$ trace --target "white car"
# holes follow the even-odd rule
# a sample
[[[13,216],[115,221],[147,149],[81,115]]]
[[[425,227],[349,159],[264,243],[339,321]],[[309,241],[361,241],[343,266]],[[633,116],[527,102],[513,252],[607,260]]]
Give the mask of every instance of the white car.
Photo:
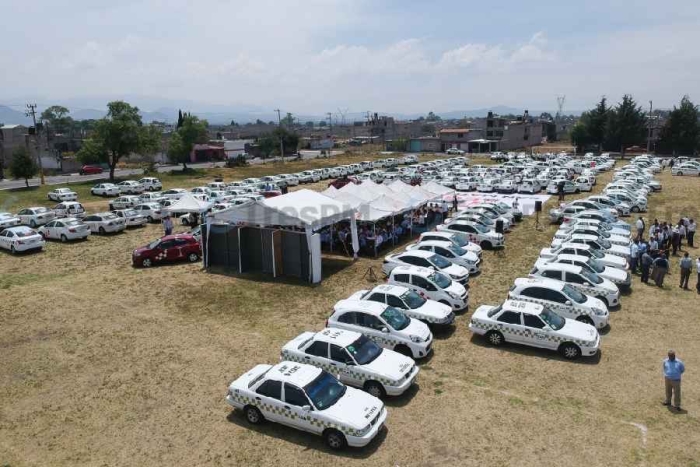
[[[116,184],[110,183],[103,183],[95,185],[91,189],[91,194],[95,196],[102,196],[106,197],[111,196],[119,196],[121,193],[120,188]]]
[[[57,204],[53,209],[56,218],[68,217],[75,218],[83,218],[86,214],[85,210],[81,203],[73,201],[68,201]]]
[[[319,182],[320,180],[320,176],[316,171],[312,170],[306,170],[308,171],[303,171],[299,173],[299,181],[302,183],[312,183]]]
[[[507,179],[499,182],[495,187],[495,191],[499,193],[507,193],[512,194],[518,191],[518,186],[514,180]]]
[[[591,247],[587,244],[575,243],[564,243],[556,247],[550,248],[543,248],[540,252],[540,258],[547,260],[551,260],[559,255],[568,254],[595,259],[601,264],[607,267],[611,267],[623,270],[628,270],[628,265],[627,260],[623,257],[606,253],[602,250]]]
[[[541,192],[541,184],[536,179],[533,178],[529,179],[523,179],[520,183],[518,187],[518,192],[520,193],[535,194]]]
[[[337,375],[340,381],[351,386],[363,389],[372,396],[382,398],[387,395],[396,396],[403,394],[415,381],[420,370],[411,358],[388,349],[384,349],[362,334],[358,332],[334,328],[327,328],[319,332],[304,332],[283,346],[280,360],[309,364]]]
[[[428,268],[432,268],[446,274],[452,279],[463,285],[468,284],[469,278],[469,273],[467,269],[451,262],[443,257],[430,251],[426,251],[418,249],[414,249],[399,253],[386,255],[382,267],[383,273],[389,276],[392,269],[400,265],[409,265]]]
[[[119,232],[126,229],[126,220],[110,212],[105,212],[101,213],[93,214],[84,218],[83,221],[90,229],[91,233],[97,233],[102,234]]]
[[[696,165],[687,163],[684,163],[679,165],[675,165],[671,170],[672,175],[682,176],[685,175],[697,176],[700,175],[700,167]]]
[[[631,225],[624,221],[615,219],[615,217],[606,212],[589,210],[581,211],[569,216],[566,216],[563,220],[564,223],[569,222],[574,219],[592,219],[602,221],[607,223],[614,227],[616,227],[631,231]]]
[[[226,185],[224,182],[220,182],[214,181],[216,182],[211,182],[207,184],[207,188],[208,187],[213,190],[224,191],[226,190]],[[263,177],[264,182],[266,178],[272,178],[270,177]]]
[[[618,225],[595,219],[592,219],[573,217],[562,223],[560,227],[560,230],[576,228],[591,228],[594,230],[601,230],[610,234],[629,238],[631,232],[629,228],[622,227]]]
[[[499,179],[490,179],[482,179],[480,183],[478,183],[477,188],[477,192],[492,192],[496,191],[496,188],[499,183]]]
[[[145,216],[141,215],[134,209],[122,209],[120,210],[113,210],[112,213],[118,217],[124,219],[126,223],[126,227],[139,227],[143,226],[148,222]]]
[[[450,325],[454,323],[455,316],[451,306],[428,299],[422,296],[418,293],[403,286],[385,284],[387,285],[380,285],[371,290],[361,290],[353,294],[348,298],[351,300],[367,300],[382,303],[402,310],[406,316],[433,325]]]
[[[609,321],[609,312],[605,303],[599,299],[582,293],[565,282],[543,278],[517,278],[509,291],[508,298],[540,304],[545,306],[565,318],[572,319],[592,325],[599,329],[605,328]]]
[[[451,262],[467,269],[470,274],[476,274],[480,272],[479,265],[481,261],[476,254],[458,246],[448,241],[421,241],[421,242],[407,246],[406,251],[415,250],[422,250],[432,252],[442,256]]]
[[[590,235],[596,236],[600,238],[605,239],[614,245],[620,245],[629,248],[631,242],[629,235],[613,235],[608,231],[598,226],[584,225],[572,223],[568,223],[561,226],[554,235],[554,239],[562,239],[567,238],[573,234]]]
[[[387,281],[390,284],[405,287],[433,300],[451,307],[454,312],[466,310],[468,306],[469,297],[467,289],[462,285],[451,279],[447,275],[432,269],[405,265],[407,266],[399,266],[393,269]]]
[[[140,203],[159,203],[165,199],[161,192],[147,192],[138,196]]]
[[[346,446],[361,447],[371,442],[385,423],[387,412],[381,400],[363,391],[346,386],[329,373],[314,366],[286,361],[274,365],[258,365],[229,384],[225,401],[232,407],[242,411],[250,424],[257,425],[266,420],[322,436],[330,449],[339,450]]]
[[[159,179],[151,177],[145,177],[136,182],[144,186],[145,190],[150,191],[158,191],[162,190],[162,183]]]
[[[590,273],[598,274],[601,278],[606,279],[618,286],[622,290],[628,290],[631,286],[631,275],[628,271],[611,266],[607,266],[596,259],[581,255],[561,254],[553,258],[539,258],[535,264],[536,269],[542,267],[546,264],[569,264],[579,266]]]
[[[128,194],[135,195],[143,193],[146,189],[146,187],[138,182],[133,180],[127,180],[116,184],[119,188],[121,194]]]
[[[130,195],[126,196],[121,196],[109,202],[109,210],[115,210],[131,208],[141,203],[143,201],[137,196]]]
[[[85,239],[90,236],[90,228],[79,219],[69,217],[67,218],[55,219],[46,224],[38,229],[38,233],[45,239],[55,239],[60,240],[64,243],[71,240]]]
[[[431,232],[425,232],[420,235],[419,242],[432,240],[441,241],[448,241],[455,245],[475,254],[480,258],[482,257],[483,251],[481,247],[475,243],[469,241],[469,237],[465,234],[454,232],[443,232],[433,231]],[[410,245],[405,248],[409,249]]]
[[[198,186],[200,187],[195,187],[190,190],[190,193],[197,195],[206,195],[208,198],[210,191],[211,193],[212,189],[206,186]]]
[[[465,153],[465,151],[457,148],[448,148],[445,152],[446,154],[453,155],[464,155]]]
[[[415,359],[427,357],[432,350],[432,344],[433,336],[426,324],[417,320],[410,318],[398,309],[377,302],[345,299],[335,304],[333,314],[327,319],[327,327],[343,329],[362,333],[382,347],[390,349]]]
[[[455,185],[455,189],[458,191],[472,191],[476,190],[478,183],[479,178],[475,177],[459,177]]]
[[[484,336],[491,345],[496,346],[509,342],[557,351],[565,358],[573,360],[581,356],[594,356],[599,352],[600,336],[595,327],[575,320],[563,318],[548,308],[539,304],[509,299],[499,306],[481,305],[471,317],[469,328],[473,333]]]
[[[21,224],[21,219],[13,214],[8,212],[0,212],[0,230],[11,227],[16,226]]]
[[[45,207],[31,207],[20,210],[17,215],[23,225],[27,225],[34,228],[47,223],[55,218],[55,213],[51,210]]]
[[[134,206],[133,210],[134,210],[139,214],[146,218],[147,222],[152,222],[160,220],[163,218],[164,214],[162,210],[162,206],[158,203],[154,202],[145,203]]]
[[[494,230],[490,230],[478,224],[467,221],[455,220],[455,221],[437,226],[437,231],[455,232],[468,235],[470,241],[478,244],[484,249],[496,248],[505,246],[505,238],[503,234],[496,233]]]
[[[546,191],[549,194],[558,194],[558,187],[560,182],[564,182],[564,193],[567,194],[579,193],[580,191],[577,185],[572,182],[573,181],[567,180],[555,179],[548,184]]]
[[[534,268],[530,271],[530,277],[543,277],[551,279],[558,280],[568,283],[581,292],[585,294],[600,298],[611,308],[620,305],[620,292],[618,287],[610,281],[602,278],[598,274],[590,272],[582,267],[568,264],[550,263],[546,263]]]
[[[43,237],[31,228],[24,226],[15,226],[0,231],[0,247],[9,250],[14,254],[18,252],[33,250],[41,250],[45,244]]]
[[[574,182],[580,191],[584,191],[588,192],[592,191],[593,186],[595,183],[595,178],[588,176],[580,176],[576,178]]]
[[[162,192],[161,195],[166,199],[174,200],[178,200],[188,192],[187,190],[179,188],[176,188],[168,190]]]
[[[58,202],[65,201],[75,201],[78,197],[77,193],[73,191],[68,188],[58,188],[51,191],[47,194],[48,199],[54,201]]]

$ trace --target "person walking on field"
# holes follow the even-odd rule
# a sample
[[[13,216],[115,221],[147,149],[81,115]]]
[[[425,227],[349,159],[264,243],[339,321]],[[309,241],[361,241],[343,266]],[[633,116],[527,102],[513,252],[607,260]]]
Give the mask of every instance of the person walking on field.
[[[559,181],[557,185],[557,189],[558,197],[559,201],[564,201],[565,197],[564,189],[565,183],[564,181]]]
[[[663,405],[670,406],[676,410],[681,411],[681,377],[685,370],[684,363],[679,359],[677,359],[674,350],[668,350],[668,357],[663,362],[663,370],[665,381],[665,401]],[[671,405],[672,398],[673,396],[673,405]]]
[[[641,258],[641,281],[644,283],[648,283],[649,276],[649,272],[653,261],[653,259],[649,253],[645,251]]]
[[[630,273],[636,274],[637,270],[637,266],[639,255],[639,240],[635,239],[630,246],[630,261],[629,259],[630,267]]]
[[[693,264],[692,260],[689,256],[689,252],[685,252],[684,256],[680,261],[680,283],[679,287],[688,290],[688,283]]]
[[[656,286],[663,287],[663,284],[665,276],[668,272],[669,267],[669,263],[667,259],[666,260],[666,255],[662,253],[659,257],[654,260],[652,264],[654,268],[653,274],[653,278]]]
[[[172,220],[170,216],[166,216],[163,220],[163,224],[164,232],[166,236],[171,235],[173,230],[173,224]]]
[[[636,222],[635,227],[636,225],[637,233],[637,240],[642,241],[645,228],[645,224],[642,217],[640,216]]]

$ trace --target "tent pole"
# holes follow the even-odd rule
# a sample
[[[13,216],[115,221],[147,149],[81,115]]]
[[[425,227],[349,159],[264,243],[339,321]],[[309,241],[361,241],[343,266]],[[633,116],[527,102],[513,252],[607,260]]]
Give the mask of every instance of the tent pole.
[[[376,226],[376,222],[374,222],[373,225],[374,246],[374,258],[378,257],[377,256],[377,243]]]

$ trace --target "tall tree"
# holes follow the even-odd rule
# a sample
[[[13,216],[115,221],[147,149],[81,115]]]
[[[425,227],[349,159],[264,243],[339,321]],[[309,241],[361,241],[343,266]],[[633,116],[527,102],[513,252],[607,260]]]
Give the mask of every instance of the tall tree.
[[[294,123],[294,118],[293,114],[288,112],[285,117],[284,116],[281,120],[281,124],[284,125],[293,125]]]
[[[38,166],[25,147],[21,146],[13,151],[13,158],[10,164],[9,170],[11,175],[15,178],[20,179],[24,179],[27,187],[29,186],[28,180],[36,175],[39,170]]]
[[[590,142],[597,145],[599,151],[601,150],[605,140],[607,132],[608,116],[609,108],[607,104],[607,100],[604,95],[594,109],[587,113],[588,125],[587,131]]]
[[[583,152],[588,145],[591,144],[591,140],[590,136],[588,132],[588,127],[584,121],[580,121],[574,125],[570,133],[570,137],[577,149],[577,152]]]
[[[181,109],[179,109],[178,114],[178,119],[176,127],[178,129],[182,126],[183,122],[183,115]]]
[[[91,142],[83,145],[77,156],[82,161],[90,160],[107,163],[110,170],[110,180],[114,181],[114,171],[119,161],[133,153],[141,152],[152,147],[155,143],[149,140],[155,135],[144,127],[138,108],[122,101],[114,101],[107,104],[108,112],[106,117],[97,121],[91,137]]]
[[[69,131],[73,123],[72,119],[69,115],[70,111],[65,107],[57,105],[49,107],[42,112],[40,118],[41,121],[47,123],[49,127],[49,132],[56,133],[65,133]]]
[[[201,120],[197,117],[186,114],[183,118],[182,124],[171,137],[168,155],[171,161],[175,163],[182,163],[185,171],[194,145],[204,143],[208,141],[208,122],[205,120]]]
[[[646,132],[645,125],[645,114],[630,95],[624,95],[622,100],[609,114],[607,126],[607,144],[611,149],[620,150],[623,158],[627,147],[634,144],[641,144],[645,139]]]
[[[700,113],[697,106],[686,95],[682,99],[678,108],[675,105],[661,131],[659,145],[661,150],[675,154],[693,155],[700,147]]]

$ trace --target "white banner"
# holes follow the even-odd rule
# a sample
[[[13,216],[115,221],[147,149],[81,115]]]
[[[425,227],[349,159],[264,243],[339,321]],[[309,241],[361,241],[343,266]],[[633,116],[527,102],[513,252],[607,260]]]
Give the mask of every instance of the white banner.
[[[460,209],[473,205],[481,203],[487,203],[502,202],[510,206],[517,200],[518,205],[524,215],[532,215],[535,210],[535,201],[540,201],[544,204],[551,197],[548,195],[513,194],[485,193],[458,193],[457,194],[458,205]],[[452,201],[452,195],[446,198],[446,200]]]

